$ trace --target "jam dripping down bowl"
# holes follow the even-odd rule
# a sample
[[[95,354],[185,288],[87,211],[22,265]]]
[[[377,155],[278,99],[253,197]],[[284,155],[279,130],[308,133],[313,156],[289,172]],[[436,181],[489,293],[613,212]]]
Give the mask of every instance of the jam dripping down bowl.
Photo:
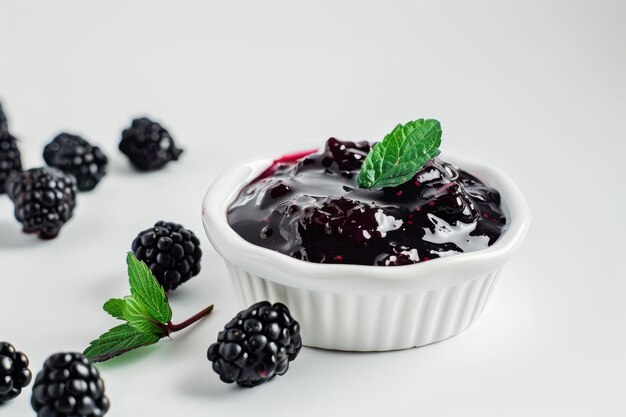
[[[465,330],[480,316],[505,265],[521,247],[531,222],[531,213],[525,198],[513,181],[500,170],[444,152],[441,159],[463,168],[500,192],[503,209],[507,219],[506,229],[497,241],[486,249],[431,260],[417,264],[391,267],[341,264],[322,264],[305,261],[247,242],[232,229],[227,220],[227,211],[244,187],[271,167],[276,160],[272,158],[260,158],[241,162],[224,171],[213,183],[206,194],[202,208],[202,220],[209,239],[218,253],[224,258],[236,296],[242,308],[258,301],[280,302],[288,306],[294,317],[300,322],[303,342],[307,346],[344,351],[386,351],[420,346],[444,340]]]

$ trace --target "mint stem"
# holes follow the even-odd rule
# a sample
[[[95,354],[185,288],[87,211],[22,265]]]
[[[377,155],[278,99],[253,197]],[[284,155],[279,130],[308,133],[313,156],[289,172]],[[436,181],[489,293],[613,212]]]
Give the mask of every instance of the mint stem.
[[[214,307],[215,306],[211,305],[194,315],[188,319],[178,324],[175,324],[170,321],[167,324],[167,334],[168,334],[182,330],[191,325],[210,314]]]

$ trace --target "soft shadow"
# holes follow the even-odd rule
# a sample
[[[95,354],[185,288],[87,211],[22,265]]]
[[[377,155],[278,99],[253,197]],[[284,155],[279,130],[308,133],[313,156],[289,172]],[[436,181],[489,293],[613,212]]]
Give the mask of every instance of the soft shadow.
[[[37,238],[36,235],[28,235],[21,232],[20,226],[16,220],[6,219],[0,219],[0,248],[7,249],[17,249],[36,246],[42,244],[43,241]]]
[[[184,373],[185,377],[180,380],[176,386],[182,394],[189,396],[214,400],[224,400],[228,401],[230,396],[235,395],[240,396],[245,395],[253,390],[240,387],[236,384],[226,384],[219,379],[218,375],[213,372],[209,361],[207,367],[195,369],[193,372],[188,371]],[[272,383],[274,381],[268,381],[266,384]]]
[[[377,351],[356,351],[336,350],[312,346],[308,346],[305,342],[303,346],[312,351],[323,354],[342,355],[349,356],[362,356],[399,355],[404,352],[419,351],[424,351],[432,349],[441,342],[453,340],[458,340],[457,336],[465,332],[467,327],[459,332],[444,339],[418,346],[411,347]],[[451,345],[449,341],[446,345]]]

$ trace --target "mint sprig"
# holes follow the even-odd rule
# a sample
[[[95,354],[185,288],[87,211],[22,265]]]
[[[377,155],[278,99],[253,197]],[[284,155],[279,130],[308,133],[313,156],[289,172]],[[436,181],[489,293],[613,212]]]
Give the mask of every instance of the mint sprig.
[[[146,264],[138,260],[132,253],[128,253],[127,259],[130,288],[131,295],[121,298],[115,298],[108,300],[102,308],[113,317],[127,322],[111,329],[90,343],[89,347],[84,351],[84,355],[92,362],[102,362],[137,348],[155,343],[172,333],[183,329],[194,323],[209,314],[214,309],[211,305],[189,319],[179,324],[171,323],[172,311],[164,291]]]
[[[423,166],[426,162],[440,154],[439,147],[441,143],[442,130],[439,121],[431,119],[420,119],[403,124],[399,124],[377,144],[371,150],[364,161],[357,179],[358,187],[371,189],[375,188],[394,187],[409,181]]]

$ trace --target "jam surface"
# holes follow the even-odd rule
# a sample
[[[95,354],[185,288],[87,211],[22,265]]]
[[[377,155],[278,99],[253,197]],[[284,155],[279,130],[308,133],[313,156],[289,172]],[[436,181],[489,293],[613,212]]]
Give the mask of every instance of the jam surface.
[[[306,261],[321,263],[336,263],[387,266],[414,264],[436,258],[487,248],[499,238],[507,223],[501,209],[499,193],[470,174],[437,158],[430,161],[408,182],[398,187],[370,190],[357,188],[356,181],[361,165],[373,144],[366,142],[348,142],[330,138],[321,152],[297,155],[297,159],[282,158],[251,183],[244,187],[228,211],[228,222],[237,233],[249,242]]]

